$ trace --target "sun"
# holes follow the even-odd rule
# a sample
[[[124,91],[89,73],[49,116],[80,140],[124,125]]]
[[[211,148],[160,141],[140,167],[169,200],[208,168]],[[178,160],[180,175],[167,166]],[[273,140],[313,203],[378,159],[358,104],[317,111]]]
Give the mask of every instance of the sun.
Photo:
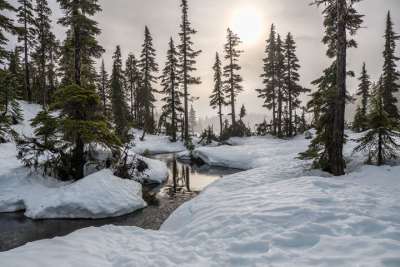
[[[258,41],[262,37],[263,27],[263,22],[262,17],[260,13],[256,8],[252,7],[244,7],[236,10],[233,14],[231,22],[231,27],[233,31],[239,35],[244,44],[252,44]]]

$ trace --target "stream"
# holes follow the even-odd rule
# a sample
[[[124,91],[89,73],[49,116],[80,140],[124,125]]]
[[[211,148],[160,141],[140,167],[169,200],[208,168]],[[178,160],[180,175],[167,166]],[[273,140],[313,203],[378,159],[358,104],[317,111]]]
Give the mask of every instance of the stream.
[[[34,220],[30,219],[24,216],[24,212],[6,213],[0,213],[0,251],[6,251],[36,240],[52,238],[58,236],[63,236],[79,229],[93,226],[98,227],[110,224],[122,226],[135,226],[147,229],[158,230],[171,213],[185,202],[193,198],[207,186],[223,176],[239,172],[239,170],[209,166],[205,165],[200,166],[176,160],[175,154],[162,154],[149,157],[166,163],[169,170],[169,178],[167,182],[158,186],[147,185],[143,187],[143,196],[149,206],[130,214],[114,218],[100,219],[93,220],[89,219],[80,219]]]

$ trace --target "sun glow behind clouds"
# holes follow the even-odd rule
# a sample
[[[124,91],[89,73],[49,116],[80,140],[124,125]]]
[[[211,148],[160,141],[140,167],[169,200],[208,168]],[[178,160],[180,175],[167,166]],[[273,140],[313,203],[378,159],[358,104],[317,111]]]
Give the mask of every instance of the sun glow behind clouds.
[[[260,13],[256,8],[252,7],[243,7],[235,10],[232,17],[231,22],[231,27],[234,32],[237,33],[245,45],[248,44],[253,44],[260,40],[262,36],[263,30],[263,21],[262,17]]]

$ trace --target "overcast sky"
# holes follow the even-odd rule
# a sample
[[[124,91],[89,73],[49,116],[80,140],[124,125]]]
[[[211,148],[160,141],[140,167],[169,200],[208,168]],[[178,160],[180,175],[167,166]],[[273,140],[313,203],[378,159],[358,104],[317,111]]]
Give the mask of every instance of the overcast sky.
[[[208,98],[213,86],[211,69],[217,51],[221,53],[225,39],[227,27],[232,27],[244,36],[242,47],[244,51],[240,61],[243,68],[241,72],[244,79],[243,85],[245,90],[238,98],[239,105],[244,104],[250,113],[263,113],[267,112],[262,108],[262,101],[257,98],[254,88],[261,88],[261,74],[265,43],[271,24],[275,24],[279,33],[284,36],[290,31],[294,36],[298,47],[297,51],[301,66],[301,84],[311,88],[310,82],[321,75],[322,69],[328,66],[329,62],[325,55],[326,48],[320,43],[323,35],[322,18],[320,10],[313,6],[309,6],[310,0],[189,0],[191,22],[198,33],[194,38],[195,48],[204,51],[197,60],[198,74],[202,80],[202,85],[191,87],[191,93],[201,98],[194,103],[194,107],[202,116],[215,114],[208,104]],[[177,33],[179,29],[180,17],[179,0],[99,0],[104,12],[99,13],[95,18],[99,23],[102,33],[99,37],[100,44],[107,50],[103,57],[109,70],[111,66],[111,57],[116,45],[121,45],[124,60],[129,52],[139,55],[143,38],[144,26],[148,26],[153,36],[158,62],[161,68],[165,61],[165,57],[168,41],[171,36],[178,42]],[[356,38],[359,43],[359,48],[350,50],[348,62],[350,69],[355,70],[358,76],[363,61],[367,62],[367,67],[373,79],[379,77],[382,67],[383,36],[387,11],[391,10],[396,32],[400,33],[400,0],[365,0],[356,6],[360,13],[365,14],[364,28],[360,30]],[[56,20],[61,14],[56,0],[47,0],[54,11],[54,25],[58,38],[64,38],[65,29],[56,24]],[[353,79],[349,81],[349,90],[353,92],[357,84],[357,80]],[[17,0],[10,0],[16,5]]]

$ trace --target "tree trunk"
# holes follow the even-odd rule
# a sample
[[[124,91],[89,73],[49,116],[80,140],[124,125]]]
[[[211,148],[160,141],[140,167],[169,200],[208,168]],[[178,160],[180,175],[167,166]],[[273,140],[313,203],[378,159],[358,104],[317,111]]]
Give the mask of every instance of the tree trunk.
[[[332,144],[331,155],[329,155],[330,167],[331,172],[336,176],[345,175],[345,163],[343,157],[344,133],[345,106],[346,90],[346,52],[347,47],[346,26],[346,0],[337,0],[337,11],[338,15],[337,32],[337,90],[335,100],[334,121],[332,131]]]
[[[220,102],[219,107],[219,112],[220,128],[220,139],[223,133],[223,125],[222,110],[222,105]]]
[[[29,54],[28,47],[28,35],[27,31],[28,31],[26,16],[27,16],[26,11],[26,2],[24,2],[25,13],[24,26],[25,31],[24,36],[24,57],[25,81],[25,90],[27,95],[28,101],[30,104],[32,101],[32,93],[30,83],[30,76],[29,65],[28,52]]]
[[[232,42],[233,41],[229,40],[230,50],[230,81],[231,105],[231,112],[232,126],[234,127],[236,123],[235,104],[234,78],[233,67],[233,51]]]
[[[186,21],[184,18],[183,23],[183,74],[184,95],[184,136],[185,144],[189,144],[189,117],[188,112],[189,114],[188,107],[188,82],[187,55],[187,34],[186,30],[187,28]]]

